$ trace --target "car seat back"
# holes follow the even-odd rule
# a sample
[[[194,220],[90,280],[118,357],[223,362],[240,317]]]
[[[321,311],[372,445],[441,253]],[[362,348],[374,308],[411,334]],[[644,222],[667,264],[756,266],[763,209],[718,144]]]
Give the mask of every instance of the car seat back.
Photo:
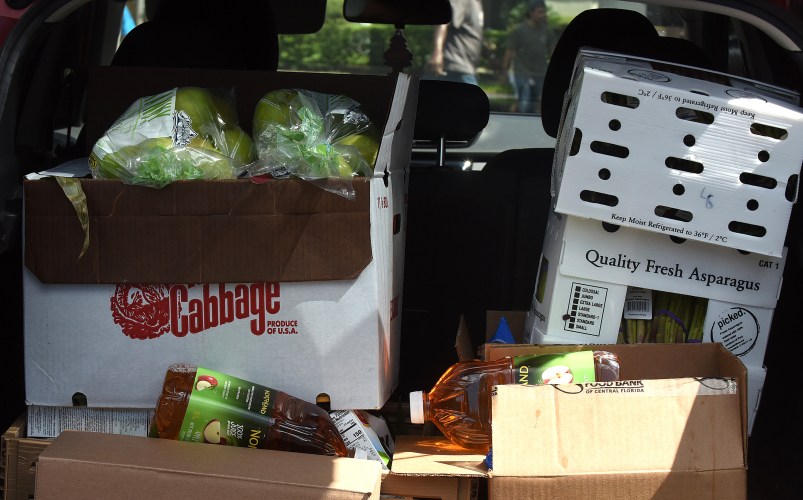
[[[137,26],[124,37],[112,61],[112,65],[123,66],[179,67],[221,69],[276,70],[278,65],[278,38],[271,3],[266,1],[182,0],[161,0],[157,6],[152,19]]]

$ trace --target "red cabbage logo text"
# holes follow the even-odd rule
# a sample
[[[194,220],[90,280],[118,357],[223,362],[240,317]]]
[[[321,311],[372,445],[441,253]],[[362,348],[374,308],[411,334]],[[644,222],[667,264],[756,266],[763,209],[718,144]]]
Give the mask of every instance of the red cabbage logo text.
[[[266,333],[267,316],[279,313],[280,283],[256,283],[231,285],[224,284],[182,285],[166,285],[118,284],[110,302],[113,320],[122,330],[125,335],[134,339],[154,339],[168,332],[178,337],[194,334],[239,320],[251,318],[249,331],[256,336]],[[200,297],[190,293],[191,289],[195,291],[201,289]]]

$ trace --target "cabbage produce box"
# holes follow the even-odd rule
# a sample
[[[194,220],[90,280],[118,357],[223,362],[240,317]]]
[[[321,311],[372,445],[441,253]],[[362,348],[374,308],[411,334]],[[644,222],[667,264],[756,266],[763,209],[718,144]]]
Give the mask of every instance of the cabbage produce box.
[[[592,50],[581,52],[575,64],[572,85],[566,97],[553,174],[557,212],[591,218],[641,229],[779,257],[782,253],[791,210],[796,201],[803,151],[803,111],[798,106],[799,96],[794,92],[725,74]]]
[[[747,365],[763,365],[773,313],[780,293],[785,259],[741,251],[693,240],[679,241],[668,236],[552,212],[549,217],[535,290],[525,324],[524,342],[538,344],[609,344],[617,342],[624,313],[641,313],[675,319],[679,311],[664,310],[648,297],[640,300],[628,296],[628,291],[638,288],[707,299],[707,308],[699,337],[688,334],[692,325],[682,323],[681,334],[690,339],[705,342],[720,342]],[[625,310],[626,304],[637,311]]]
[[[24,182],[24,295],[26,400],[33,405],[71,405],[76,392],[85,396],[89,407],[149,408],[156,403],[168,365],[178,362],[191,363],[246,379],[314,402],[319,394],[329,394],[332,409],[379,409],[397,385],[404,250],[406,174],[410,159],[417,90],[416,78],[405,75],[375,77],[367,76],[123,68],[99,68],[90,75],[86,130],[89,145],[136,99],[175,86],[234,86],[242,125],[250,124],[255,104],[264,93],[275,88],[299,88],[352,96],[383,132],[374,176],[355,179],[353,201],[300,179],[178,181],[159,189],[125,184],[115,180],[81,179],[88,206],[88,249],[80,255],[86,236],[74,209],[55,180],[48,178]]]

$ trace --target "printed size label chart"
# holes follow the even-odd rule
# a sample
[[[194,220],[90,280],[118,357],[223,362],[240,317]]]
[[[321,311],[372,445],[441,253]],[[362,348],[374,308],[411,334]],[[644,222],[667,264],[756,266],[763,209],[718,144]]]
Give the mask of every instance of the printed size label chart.
[[[564,330],[599,337],[608,288],[574,282],[571,287],[571,295],[568,306]]]

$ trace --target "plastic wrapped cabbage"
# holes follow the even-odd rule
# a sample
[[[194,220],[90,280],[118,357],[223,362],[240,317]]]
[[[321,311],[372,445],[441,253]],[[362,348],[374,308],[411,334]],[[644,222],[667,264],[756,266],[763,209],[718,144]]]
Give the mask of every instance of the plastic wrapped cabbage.
[[[233,91],[222,92],[196,87],[179,87],[153,96],[143,97],[131,105],[95,144],[90,155],[90,168],[94,179],[118,179],[126,183],[160,188],[177,180],[204,179],[208,180],[237,178],[256,158],[256,149],[252,139],[238,124]]]
[[[269,173],[275,176],[290,175],[307,179],[350,179],[356,176],[369,176],[373,173],[381,138],[378,130],[367,115],[360,108],[360,104],[348,96],[322,93],[301,89],[279,89],[268,92],[260,99],[255,108],[253,122],[253,133],[259,160],[249,171],[252,175]]]

